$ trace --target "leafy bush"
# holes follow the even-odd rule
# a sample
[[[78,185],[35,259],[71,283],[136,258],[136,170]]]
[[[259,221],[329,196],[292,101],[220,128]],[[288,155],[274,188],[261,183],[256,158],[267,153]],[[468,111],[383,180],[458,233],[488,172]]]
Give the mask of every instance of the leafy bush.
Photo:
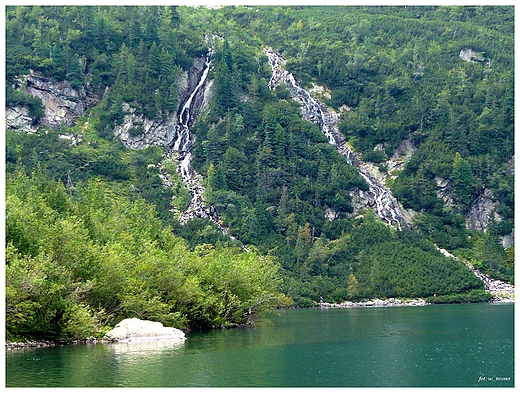
[[[289,301],[278,291],[281,284],[279,266],[272,258],[260,255],[252,249],[247,252],[231,247],[200,246],[193,251],[189,250],[185,241],[173,235],[171,228],[165,226],[157,219],[154,209],[139,198],[131,200],[101,181],[91,181],[75,189],[74,193],[63,192],[62,206],[51,208],[52,195],[64,191],[64,186],[39,172],[28,178],[21,169],[7,177],[6,232],[6,331],[8,339],[79,339],[99,335],[109,325],[114,325],[123,318],[136,317],[160,321],[167,325],[186,329],[219,326],[252,325],[262,312]],[[27,242],[20,239],[34,239]]]

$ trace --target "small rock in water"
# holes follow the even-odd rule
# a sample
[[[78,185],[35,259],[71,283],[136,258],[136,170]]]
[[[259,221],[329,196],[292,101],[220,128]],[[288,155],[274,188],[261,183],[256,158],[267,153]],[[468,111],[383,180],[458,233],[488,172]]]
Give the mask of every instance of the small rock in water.
[[[184,341],[186,338],[184,332],[178,329],[170,327],[165,327],[162,323],[158,322],[143,320],[136,318],[130,318],[122,321],[116,325],[114,329],[106,333],[102,340],[105,342],[132,342],[156,340],[171,340]]]

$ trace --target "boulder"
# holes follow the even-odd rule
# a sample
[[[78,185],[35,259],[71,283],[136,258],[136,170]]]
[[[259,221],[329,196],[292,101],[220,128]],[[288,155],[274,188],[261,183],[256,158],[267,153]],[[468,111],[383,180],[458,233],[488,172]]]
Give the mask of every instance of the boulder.
[[[122,343],[147,341],[154,340],[171,340],[182,341],[186,340],[184,332],[178,329],[170,327],[165,327],[162,323],[134,318],[130,318],[122,321],[116,325],[114,329],[106,333],[102,340],[105,342],[118,342]]]
[[[12,129],[23,132],[32,133],[38,131],[33,126],[33,119],[29,115],[29,109],[24,106],[15,106],[11,108],[6,108],[5,117],[6,115],[6,129]]]
[[[477,52],[474,50],[470,48],[464,48],[459,51],[459,58],[465,61],[470,62],[483,62],[485,59],[482,53]]]

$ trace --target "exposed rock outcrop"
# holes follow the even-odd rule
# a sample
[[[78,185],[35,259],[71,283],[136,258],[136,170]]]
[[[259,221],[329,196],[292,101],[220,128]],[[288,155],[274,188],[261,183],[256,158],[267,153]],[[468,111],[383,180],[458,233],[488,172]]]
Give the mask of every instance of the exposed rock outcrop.
[[[179,90],[178,100],[179,104],[176,112],[169,115],[167,119],[148,119],[141,115],[136,114],[136,109],[131,107],[128,103],[123,103],[123,111],[127,113],[124,117],[123,123],[114,130],[115,135],[119,137],[125,145],[133,149],[142,149],[153,145],[165,148],[165,159],[172,160],[177,163],[177,171],[181,176],[192,196],[189,206],[180,216],[180,223],[184,224],[195,217],[208,219],[217,225],[223,233],[227,235],[227,230],[222,226],[219,218],[214,208],[205,203],[204,196],[204,189],[202,176],[195,171],[191,165],[193,138],[190,132],[190,128],[199,114],[207,109],[212,95],[212,81],[207,79],[211,64],[211,50],[207,57],[195,59],[192,69],[188,72],[184,72],[176,79]],[[172,184],[162,162],[158,164],[163,185],[170,188]]]
[[[75,124],[75,120],[84,113],[86,109],[95,105],[96,100],[88,95],[86,88],[74,89],[68,81],[59,82],[40,73],[31,70],[30,74],[25,79],[26,89],[27,93],[40,98],[45,106],[45,114],[41,121],[42,124],[54,128],[58,128],[62,125],[71,126]]]
[[[405,165],[409,161],[417,149],[412,142],[410,138],[403,140],[390,159],[385,164],[387,168],[388,173],[391,178],[395,180],[398,176],[398,172],[403,170]]]
[[[28,108],[21,106],[17,106],[10,108],[6,108],[6,128],[24,132],[35,133],[39,125],[44,125],[56,129],[62,126],[73,126],[78,118],[89,108],[94,106],[97,102],[90,94],[88,90],[84,87],[77,89],[72,86],[68,81],[57,81],[52,78],[44,76],[42,73],[30,70],[30,74],[16,80],[14,87],[18,89],[24,89],[30,95],[40,98],[44,107],[44,115],[38,121],[30,117]]]
[[[208,103],[204,96],[207,89],[203,91],[196,91],[199,83],[201,75],[204,71],[206,64],[204,58],[195,58],[193,66],[189,72],[182,72],[177,78],[176,82],[179,89],[177,100],[178,99],[179,104],[176,112],[171,112],[166,119],[150,119],[141,114],[137,114],[137,110],[128,103],[123,103],[123,111],[125,114],[122,124],[114,128],[114,134],[119,137],[126,146],[133,149],[142,149],[152,146],[160,146],[166,148],[170,147],[174,152],[178,153],[191,147],[191,137],[178,128],[179,122],[179,114],[183,110],[183,106],[189,99],[192,94],[195,93],[185,114],[190,119],[195,119],[197,114],[202,111],[207,107]]]
[[[436,176],[435,179],[437,187],[437,191],[436,195],[438,199],[442,200],[445,208],[450,212],[454,206],[454,201],[452,195],[452,185],[449,179],[441,178],[443,177]]]
[[[106,333],[103,338],[103,342],[116,342],[123,343],[156,340],[167,340],[184,341],[186,338],[184,332],[178,329],[170,327],[164,327],[162,323],[134,318],[130,318],[122,321],[116,325],[114,329]]]
[[[491,221],[493,220],[497,223],[503,221],[503,217],[497,213],[497,210],[500,205],[500,202],[496,200],[491,190],[485,188],[477,195],[473,196],[468,214],[466,216],[466,227],[470,230],[476,230],[482,232],[486,231]],[[514,227],[512,232],[502,237],[502,247],[507,248],[514,244]]]
[[[470,210],[466,218],[466,227],[470,230],[476,230],[482,232],[486,230],[489,222],[492,217],[498,222],[502,220],[502,219],[499,215],[495,213],[499,203],[495,200],[491,190],[484,188],[480,193],[472,198]]]
[[[459,51],[459,58],[460,58],[465,61],[470,62],[481,62],[485,61],[485,59],[483,55],[470,48],[464,48]]]
[[[21,132],[34,133],[38,130],[33,125],[33,119],[29,115],[29,109],[24,106],[16,106],[11,108],[6,108],[6,129],[11,129],[16,130]]]
[[[136,114],[136,108],[132,107],[127,103],[123,103],[123,111],[127,113],[124,117],[122,124],[114,128],[114,134],[121,139],[124,145],[132,149],[140,150],[152,146],[169,146],[173,141],[175,133],[175,127],[177,123],[175,114],[170,114],[166,120],[160,119],[151,120],[145,117],[141,114]]]

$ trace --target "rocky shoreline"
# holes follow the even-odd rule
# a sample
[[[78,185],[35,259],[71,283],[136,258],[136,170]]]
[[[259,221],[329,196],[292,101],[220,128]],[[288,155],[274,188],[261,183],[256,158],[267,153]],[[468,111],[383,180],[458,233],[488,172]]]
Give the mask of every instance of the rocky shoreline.
[[[490,293],[494,296],[489,302],[515,302],[515,287],[512,285],[502,281],[494,279],[487,275],[474,268],[470,267],[474,274],[484,282],[485,287],[485,291]]]
[[[5,342],[5,350],[13,350],[35,348],[39,348],[61,346],[75,344],[85,344],[89,343],[93,344],[98,342],[97,338],[92,337],[85,340],[77,340],[65,341],[67,340],[59,341],[51,341],[47,340],[37,341],[15,342]]]
[[[403,300],[392,298],[387,299],[383,300],[375,298],[370,300],[355,302],[350,302],[350,301],[339,303],[332,303],[322,302],[319,304],[321,308],[361,308],[390,307],[413,306],[424,306],[430,304],[423,299],[411,299]]]

